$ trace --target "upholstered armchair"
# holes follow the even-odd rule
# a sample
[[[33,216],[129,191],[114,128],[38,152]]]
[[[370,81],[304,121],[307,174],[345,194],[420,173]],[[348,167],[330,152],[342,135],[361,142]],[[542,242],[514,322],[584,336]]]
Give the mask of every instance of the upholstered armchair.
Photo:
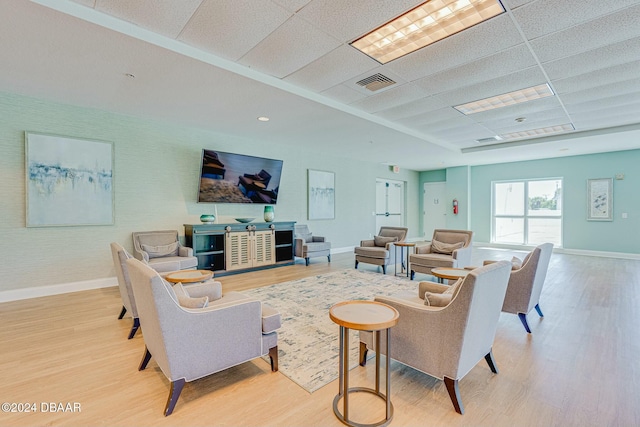
[[[435,229],[434,233],[430,244],[416,247],[414,253],[409,256],[409,261],[412,281],[416,272],[427,274],[431,274],[431,269],[439,267],[463,268],[471,264],[473,231],[457,230]]]
[[[137,310],[129,276],[126,261],[128,259],[133,258],[119,243],[111,242],[110,246],[118,283],[120,295],[122,300],[123,306],[118,319],[122,319],[127,312],[129,312],[133,319],[133,323],[132,328],[127,339],[132,339],[135,335],[140,325]]]
[[[197,258],[193,254],[192,248],[182,246],[179,240],[177,230],[164,230],[162,231],[132,232],[135,259],[136,258],[144,262],[160,273],[189,269],[196,269],[198,262]]]
[[[236,292],[228,292],[220,297],[218,282],[208,282],[183,287],[180,283],[172,286],[153,269],[135,258],[127,261],[146,348],[138,370],[144,370],[152,357],[172,384],[164,412],[165,416],[171,415],[184,384],[267,354],[270,358],[272,371],[278,371],[277,333],[281,320],[278,312],[257,300]]]
[[[395,264],[396,263],[394,242],[403,242],[406,238],[408,228],[404,227],[392,227],[382,226],[377,236],[374,236],[374,239],[362,240],[359,247],[354,247],[355,259],[355,268],[357,269],[360,262],[381,266],[384,274],[386,274],[386,266]]]
[[[531,310],[535,308],[539,316],[543,317],[539,302],[547,272],[553,248],[553,243],[545,243],[538,246],[521,261],[514,257],[512,260],[512,269],[506,294],[502,308],[503,312],[517,314],[521,321],[527,333],[531,333],[526,316]],[[486,265],[495,261],[485,261],[484,264]]]
[[[310,258],[314,257],[325,256],[328,258],[328,262],[331,262],[331,254],[330,256],[331,243],[325,241],[325,237],[319,236],[314,236],[309,230],[307,225],[295,225],[295,256],[298,257],[304,258],[308,267]]]
[[[494,374],[498,372],[492,349],[503,300],[507,287],[511,265],[507,260],[474,269],[452,289],[448,286],[430,282],[421,283],[420,293],[403,293],[388,297],[376,296],[375,300],[396,308],[400,314],[397,325],[391,329],[391,358],[433,377],[443,380],[456,412],[463,414],[464,410],[459,391],[459,382],[483,357]],[[365,366],[367,349],[375,350],[371,332],[360,331],[360,364]],[[450,290],[449,298],[436,298],[448,289]],[[387,351],[383,346],[381,353]]]

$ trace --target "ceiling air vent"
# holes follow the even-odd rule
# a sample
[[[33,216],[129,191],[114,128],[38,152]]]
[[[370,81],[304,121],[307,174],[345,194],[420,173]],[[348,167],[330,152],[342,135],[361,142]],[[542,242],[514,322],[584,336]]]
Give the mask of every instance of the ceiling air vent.
[[[386,87],[390,86],[396,83],[396,82],[389,78],[379,73],[371,76],[363,79],[355,83],[364,87],[369,90],[374,92]]]
[[[481,144],[494,142],[501,141],[503,138],[499,136],[494,136],[492,137],[491,137],[479,139],[476,140],[477,143],[481,143]]]

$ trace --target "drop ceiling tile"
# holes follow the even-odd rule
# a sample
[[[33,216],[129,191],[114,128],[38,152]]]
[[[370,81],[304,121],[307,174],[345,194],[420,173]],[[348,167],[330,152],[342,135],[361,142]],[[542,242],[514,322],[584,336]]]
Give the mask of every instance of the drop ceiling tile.
[[[480,83],[456,89],[436,95],[437,96],[447,100],[451,106],[458,105],[522,89],[546,83],[546,78],[538,66],[528,68],[524,70]]]
[[[273,0],[273,2],[278,4],[287,10],[293,13],[296,13],[309,3],[312,0]]]
[[[486,57],[467,63],[466,64],[424,77],[414,81],[414,83],[426,91],[431,94],[436,94],[475,84],[494,79],[497,77],[504,76],[536,65],[536,60],[524,43],[519,45]]]
[[[490,137],[495,135],[492,131],[487,129],[482,126],[475,124],[471,125],[465,126],[458,126],[446,129],[435,129],[429,130],[429,133],[434,136],[442,139],[448,142],[455,141],[462,144],[465,140],[470,144],[475,144],[475,140]]]
[[[564,94],[562,96],[563,102],[567,105],[576,104],[591,101],[595,101],[600,100],[602,106],[606,106],[609,99],[616,96],[640,91],[640,78],[629,80],[622,82],[613,83],[585,90]]]
[[[237,62],[279,78],[283,78],[328,53],[341,45],[336,39],[310,25],[299,17],[293,16],[263,40]]]
[[[502,3],[511,10],[514,10],[520,7],[536,0],[501,0]]]
[[[635,61],[640,57],[640,37],[635,37],[624,41],[607,45],[575,55],[544,63],[543,67],[550,79],[555,80],[575,76],[608,67]]]
[[[376,112],[375,114],[390,120],[395,120],[420,114],[425,114],[434,110],[443,108],[448,104],[440,98],[432,97],[424,97],[398,106]]]
[[[600,98],[594,100],[575,103],[565,103],[565,108],[572,117],[576,114],[595,111],[596,112],[602,109],[603,105],[607,108],[619,108],[624,109],[629,105],[633,105],[640,102],[640,92],[634,91],[615,96]]]
[[[545,36],[530,41],[532,48],[542,63],[562,58],[584,52],[600,47],[640,36],[640,4],[601,18]]]
[[[405,79],[411,81],[452,68],[515,46],[522,43],[523,39],[508,14],[503,14],[414,52],[389,63],[387,67]]]
[[[559,80],[552,82],[554,88],[558,94],[569,93],[589,89],[608,84],[622,82],[628,80],[632,80],[640,76],[640,60],[611,67],[590,72],[577,76]]]
[[[203,0],[185,0],[178,2],[171,0],[138,0],[134,1],[124,0],[97,0],[95,9],[99,11],[135,24],[141,27],[174,39],[178,36],[193,14],[200,5]]]
[[[360,92],[353,89],[343,84],[340,84],[321,92],[321,94],[340,102],[346,104],[350,104],[366,97],[367,96]]]
[[[284,80],[311,90],[320,92],[361,74],[376,68],[380,65],[374,60],[366,56],[361,54],[349,45],[343,45],[325,55],[286,77]]]
[[[562,0],[539,0],[513,11],[513,15],[522,29],[526,37],[530,40],[593,20],[633,5],[637,5],[637,0],[617,0],[613,1],[591,0],[572,1]]]
[[[298,16],[313,25],[317,26],[341,41],[348,43],[375,29],[421,3],[419,0],[378,0],[374,2],[369,0],[313,0],[298,12]]]
[[[620,126],[633,124],[637,124],[637,119],[640,112],[640,104],[635,104],[623,109],[607,109],[595,112],[577,114],[574,118],[574,123],[577,129],[595,129]]]
[[[224,0],[210,0],[204,2],[194,15],[177,39],[181,41],[227,59],[238,60],[262,40],[274,31],[290,17],[292,13],[268,1],[236,0],[232,2]]]
[[[457,128],[477,128],[479,125],[469,118],[461,115],[460,117],[447,118],[439,121],[436,121],[423,125],[414,126],[415,128],[425,132],[433,133],[438,132],[454,131]]]
[[[557,108],[532,112],[526,115],[526,120],[520,123],[515,121],[512,117],[482,121],[481,124],[492,130],[497,134],[534,129],[547,126],[564,124],[572,122],[562,107]]]
[[[407,83],[402,85],[368,97],[351,104],[354,107],[370,113],[372,113],[393,107],[421,98],[425,96],[425,92],[411,83]]]
[[[401,119],[395,120],[398,123],[408,127],[422,127],[443,121],[448,120],[462,119],[462,114],[456,110],[450,107],[447,107],[421,113],[410,117],[405,117]]]

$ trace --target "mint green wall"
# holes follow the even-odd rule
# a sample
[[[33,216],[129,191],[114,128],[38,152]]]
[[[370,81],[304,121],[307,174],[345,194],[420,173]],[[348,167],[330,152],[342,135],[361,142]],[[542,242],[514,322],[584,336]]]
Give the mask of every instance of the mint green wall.
[[[489,242],[491,234],[491,181],[518,179],[534,179],[552,177],[563,177],[563,229],[564,247],[569,249],[640,254],[640,198],[637,193],[640,186],[640,150],[625,151],[520,162],[471,167],[471,203],[472,207],[471,226],[475,233],[475,242]],[[614,178],[616,173],[624,173],[624,180],[614,180],[613,203],[614,220],[610,222],[586,221],[587,197],[586,191],[587,179],[600,178]],[[629,215],[627,219],[622,218],[623,211]],[[606,144],[606,136],[603,136],[603,144]]]
[[[453,199],[457,199],[459,211],[458,215],[447,215],[447,228],[465,230],[470,229],[470,214],[473,208],[471,207],[469,183],[470,175],[470,167],[466,166],[461,167],[447,168],[447,184],[446,188],[447,198],[447,203],[451,205],[451,212],[453,208],[452,205]]]
[[[321,149],[306,149],[262,143],[204,130],[65,105],[0,92],[0,235],[4,238],[0,250],[0,278],[0,291],[88,280],[115,276],[109,249],[109,242],[118,241],[131,251],[131,231],[175,228],[184,235],[183,223],[198,223],[200,214],[212,212],[212,205],[195,203],[199,164],[202,147],[280,159],[284,161],[279,200],[275,208],[276,220],[292,220],[308,224],[314,233],[325,236],[335,248],[354,246],[363,238],[375,232],[375,182],[378,177],[405,181],[407,189],[407,224],[411,236],[418,236],[420,211],[418,201],[420,173],[406,170],[394,175],[385,165],[363,162],[323,153]],[[25,228],[25,182],[24,131],[54,134],[113,142],[115,154],[114,186],[115,190],[115,226]],[[335,172],[336,198],[335,220],[307,221],[307,168]],[[218,205],[218,215],[223,218],[246,217],[262,218],[262,205]]]

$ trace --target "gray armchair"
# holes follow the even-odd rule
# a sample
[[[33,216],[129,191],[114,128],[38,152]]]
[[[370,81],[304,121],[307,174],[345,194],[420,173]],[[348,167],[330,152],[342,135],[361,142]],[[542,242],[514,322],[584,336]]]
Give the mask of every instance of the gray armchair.
[[[427,306],[418,293],[405,293],[389,297],[376,296],[375,300],[392,306],[400,312],[398,324],[391,329],[391,357],[399,362],[439,379],[443,379],[455,410],[462,415],[464,410],[459,391],[459,382],[482,358],[486,360],[492,372],[498,372],[492,352],[492,348],[502,305],[507,286],[511,264],[506,260],[494,264],[474,269],[459,283],[448,304],[441,307]],[[364,367],[367,349],[375,350],[371,332],[360,331],[360,362]],[[450,287],[426,281],[420,292],[423,296],[426,290],[435,293],[445,291]],[[381,351],[386,352],[384,346]]]
[[[523,259],[521,266],[516,263],[513,264],[508,286],[502,309],[503,312],[517,314],[521,321],[527,333],[531,333],[526,316],[534,307],[539,316],[543,317],[539,302],[553,248],[553,243],[545,243],[538,246]],[[491,261],[484,261],[485,265],[491,263]]]
[[[146,263],[158,272],[163,273],[180,270],[191,269],[195,269],[198,264],[198,260],[193,254],[192,248],[182,246],[179,240],[177,230],[164,230],[160,231],[134,232],[132,234],[134,249],[134,257]]]
[[[372,239],[360,241],[360,246],[354,248],[355,258],[355,267],[357,270],[359,262],[362,262],[381,266],[384,274],[386,274],[386,266],[395,264],[396,263],[394,242],[401,242],[405,241],[408,230],[406,227],[388,227],[384,226],[380,228],[379,234]]]
[[[331,254],[330,256],[331,243],[325,241],[325,237],[319,236],[314,236],[309,230],[307,225],[295,225],[295,256],[298,257],[304,258],[307,266],[309,265],[309,259],[312,257],[326,256],[328,258],[328,262],[331,262]]]
[[[110,245],[120,293],[123,304],[123,306],[118,319],[122,319],[127,312],[129,312],[133,319],[133,324],[128,339],[132,339],[135,335],[140,325],[136,306],[127,266],[126,261],[128,259],[133,258],[122,246],[117,243],[113,242]]]
[[[416,272],[427,274],[431,274],[431,269],[440,267],[463,268],[471,264],[473,231],[459,230],[435,229],[430,245],[417,246],[414,253],[409,256],[409,261],[412,281]]]
[[[128,259],[128,266],[146,348],[139,370],[144,370],[152,357],[172,384],[164,412],[165,416],[171,415],[184,384],[267,354],[270,356],[272,371],[278,371],[277,330],[280,326],[280,313],[256,300],[237,292],[228,292],[218,299],[217,287],[211,281],[182,288],[187,291],[187,302],[195,300],[205,306],[201,308],[186,308],[177,301],[184,301],[184,294],[180,294],[153,269],[136,259]]]

